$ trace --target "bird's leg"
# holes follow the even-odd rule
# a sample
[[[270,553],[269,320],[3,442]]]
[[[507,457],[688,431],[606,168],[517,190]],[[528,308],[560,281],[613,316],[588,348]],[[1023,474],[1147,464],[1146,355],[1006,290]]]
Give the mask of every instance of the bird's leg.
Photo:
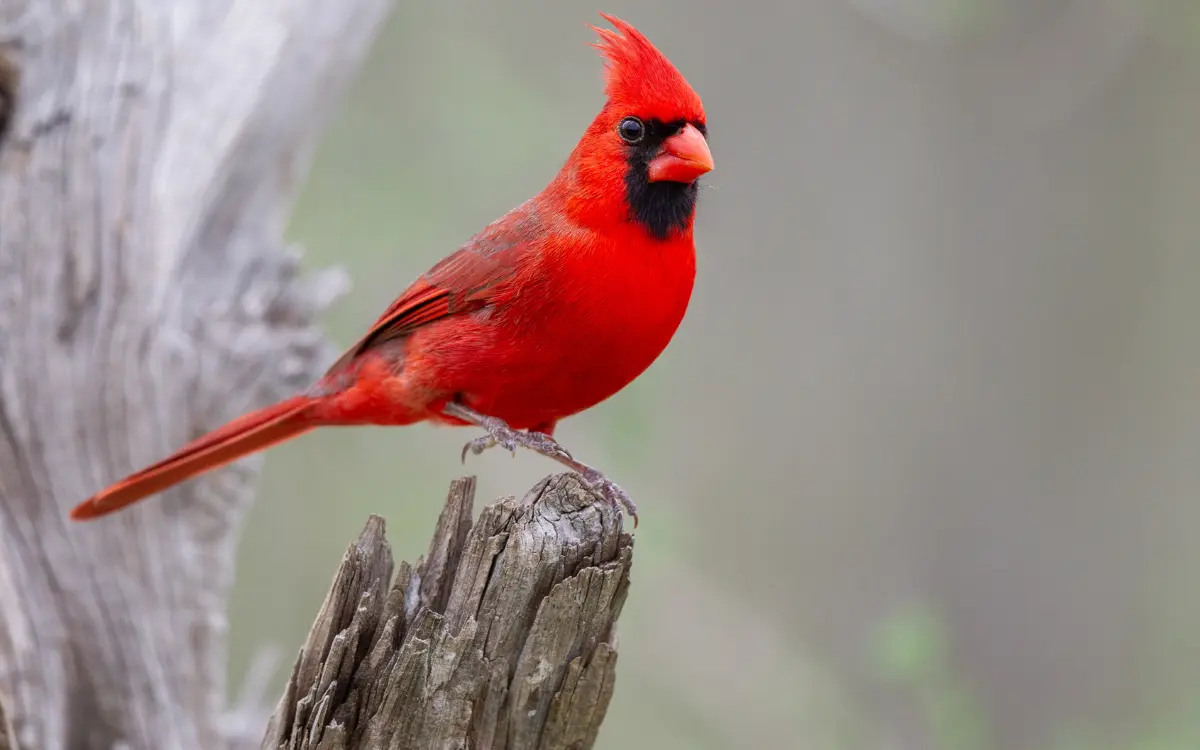
[[[488,434],[470,441],[463,447],[462,458],[464,462],[468,451],[477,455],[498,444],[515,455],[517,446],[521,446],[556,460],[571,460],[571,454],[549,435],[540,432],[515,430],[501,419],[481,414],[458,402],[448,402],[444,408],[446,414],[474,424],[486,430]]]
[[[471,441],[463,447],[462,458],[464,462],[468,451],[477,455],[495,445],[500,445],[515,454],[518,445],[550,458],[580,474],[588,485],[597,490],[620,510],[626,510],[632,517],[636,528],[638,521],[636,505],[625,491],[595,468],[574,459],[571,454],[549,435],[539,432],[514,430],[501,419],[481,414],[458,402],[448,402],[443,409],[446,414],[458,418],[485,429],[489,434]]]

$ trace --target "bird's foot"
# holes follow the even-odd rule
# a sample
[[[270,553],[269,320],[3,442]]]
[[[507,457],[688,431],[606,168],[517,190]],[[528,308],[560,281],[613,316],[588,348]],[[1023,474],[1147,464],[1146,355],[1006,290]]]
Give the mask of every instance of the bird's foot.
[[[488,434],[468,442],[463,448],[462,459],[464,463],[468,452],[478,455],[497,444],[515,454],[517,446],[524,447],[554,460],[580,474],[588,488],[598,491],[618,512],[627,511],[633,519],[635,528],[638,523],[637,506],[623,489],[596,469],[573,458],[570,453],[549,435],[541,432],[515,430],[501,419],[481,414],[458,402],[449,402],[444,408],[445,413],[483,428]]]
[[[592,489],[596,490],[618,510],[628,512],[633,519],[635,529],[638,524],[637,506],[625,490],[594,468],[574,461],[576,465],[572,467],[581,475],[584,480]]]
[[[444,409],[447,414],[469,422],[483,428],[488,434],[470,441],[464,445],[461,456],[464,463],[468,452],[478,455],[492,447],[499,445],[515,455],[518,445],[560,462],[573,461],[571,454],[549,435],[541,432],[514,430],[502,419],[481,414],[459,403],[451,402]]]
[[[460,460],[465,463],[468,452],[478,455],[495,446],[499,445],[509,451],[515,456],[517,446],[516,433],[503,422],[499,420],[494,420],[499,423],[494,425],[483,424],[479,425],[487,430],[488,434],[467,442],[463,447]]]
[[[479,426],[486,430],[488,434],[472,440],[464,445],[461,458],[464,463],[468,452],[477,456],[492,447],[499,445],[515,455],[518,445],[556,460],[571,459],[569,452],[550,436],[540,432],[514,430],[503,421],[496,418],[484,417]]]

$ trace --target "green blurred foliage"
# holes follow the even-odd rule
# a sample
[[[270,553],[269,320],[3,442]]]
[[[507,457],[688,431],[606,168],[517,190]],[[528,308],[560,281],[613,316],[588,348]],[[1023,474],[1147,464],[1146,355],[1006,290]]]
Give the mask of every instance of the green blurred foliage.
[[[1004,750],[989,735],[985,711],[956,670],[951,656],[953,645],[945,623],[929,606],[912,606],[895,612],[880,623],[867,650],[875,677],[899,696],[912,701],[933,743],[931,750]],[[1200,712],[1194,708],[1180,716],[1162,715],[1125,737],[1114,737],[1095,726],[1073,725],[1060,727],[1041,750],[1194,750],[1200,746]]]

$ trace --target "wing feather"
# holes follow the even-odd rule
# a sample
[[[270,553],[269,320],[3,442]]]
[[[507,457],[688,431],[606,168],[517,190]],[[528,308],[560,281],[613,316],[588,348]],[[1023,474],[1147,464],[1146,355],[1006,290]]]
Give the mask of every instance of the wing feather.
[[[395,300],[363,337],[346,351],[327,371],[327,375],[341,370],[366,351],[387,341],[405,337],[420,328],[447,317],[469,313],[493,303],[499,290],[516,275],[531,246],[544,230],[542,219],[533,202],[529,201],[487,227],[456,251],[439,262],[418,279]]]

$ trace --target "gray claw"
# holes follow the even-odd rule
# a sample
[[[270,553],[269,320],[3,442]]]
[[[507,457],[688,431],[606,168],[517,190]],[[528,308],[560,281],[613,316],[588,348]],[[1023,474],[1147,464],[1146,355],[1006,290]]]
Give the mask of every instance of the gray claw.
[[[486,450],[498,444],[495,438],[490,435],[486,435],[472,440],[466,443],[462,450],[461,459],[464,464],[468,452],[476,455],[480,455]]]
[[[628,494],[618,485],[593,468],[590,468],[582,474],[585,481],[594,489],[598,490],[619,512],[623,509],[628,512],[633,519],[635,529],[638,524],[637,506]]]

